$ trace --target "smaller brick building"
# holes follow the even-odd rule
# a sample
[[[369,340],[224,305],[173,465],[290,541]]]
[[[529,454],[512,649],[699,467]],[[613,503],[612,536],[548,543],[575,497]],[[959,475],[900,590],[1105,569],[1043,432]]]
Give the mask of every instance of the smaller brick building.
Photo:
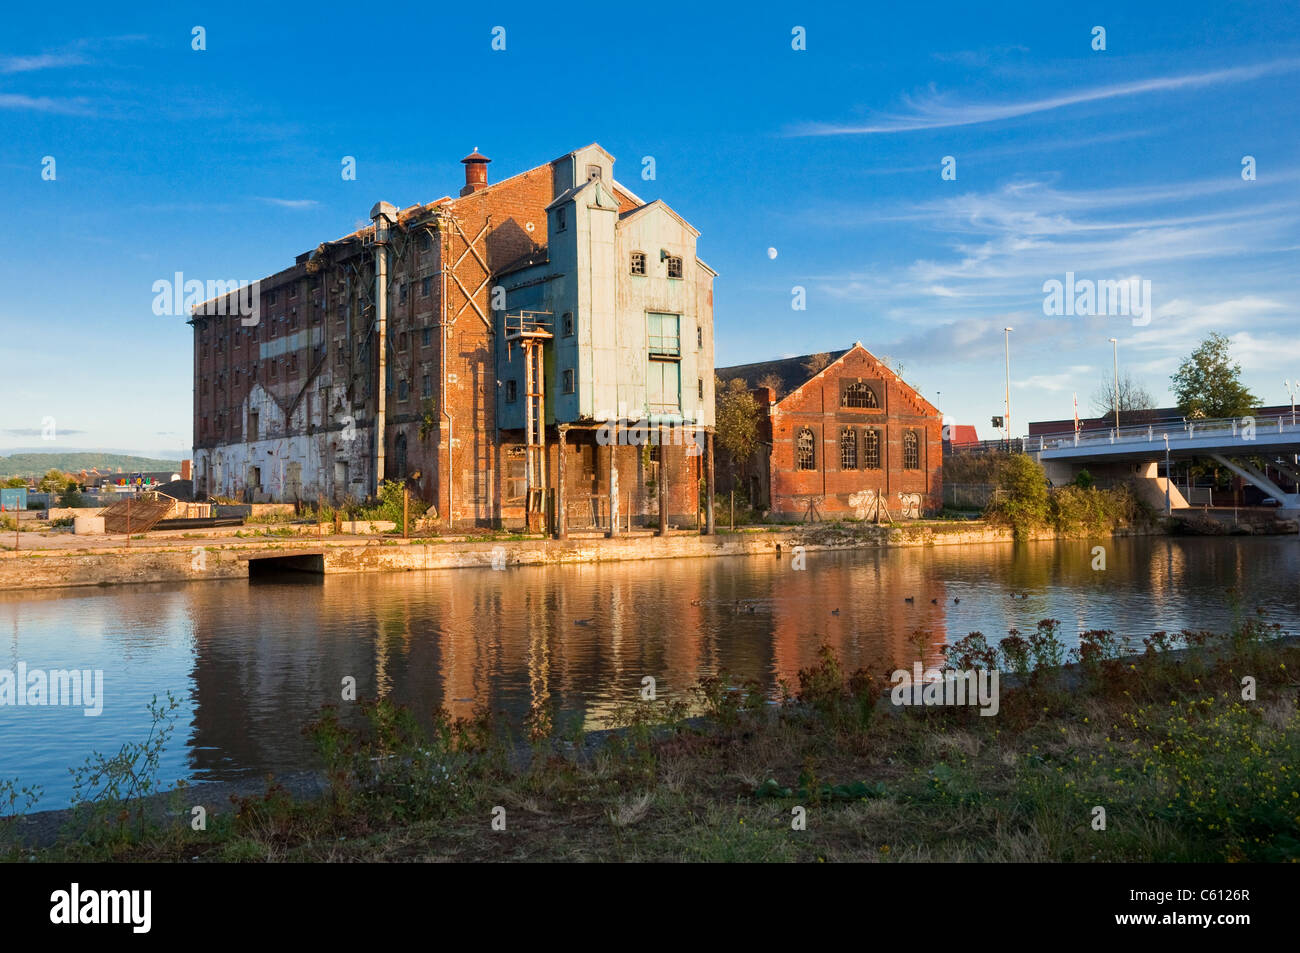
[[[875,520],[913,518],[938,510],[942,504],[942,414],[859,342],[849,349],[827,354],[828,364],[814,371],[819,363],[813,355],[717,369],[721,383],[740,377],[753,392],[759,404],[759,448],[754,459],[736,470],[753,506],[770,510],[774,517],[791,520],[844,517]],[[729,464],[720,458],[719,489],[728,490]]]

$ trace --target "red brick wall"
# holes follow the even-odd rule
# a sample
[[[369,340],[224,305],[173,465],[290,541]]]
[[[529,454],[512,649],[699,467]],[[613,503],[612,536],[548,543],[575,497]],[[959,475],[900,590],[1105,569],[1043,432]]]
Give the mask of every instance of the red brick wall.
[[[456,282],[449,273],[446,279],[448,334],[447,373],[447,408],[452,418],[452,447],[450,468],[446,464],[443,419],[439,413],[439,433],[435,440],[444,456],[436,472],[450,475],[449,480],[437,482],[435,489],[439,514],[448,514],[448,496],[451,491],[451,518],[457,523],[492,525],[505,517],[501,506],[506,487],[497,435],[495,405],[497,394],[493,340],[479,312],[491,320],[490,299],[492,283],[481,259],[492,273],[545,246],[547,239],[545,207],[552,201],[552,170],[549,164],[520,174],[444,205],[459,223],[443,236],[448,268],[455,267]],[[473,296],[479,310],[469,303],[466,292]],[[474,243],[485,225],[488,230]]]
[[[853,515],[848,496],[861,490],[873,490],[882,495],[888,510],[897,518],[900,507],[899,493],[920,493],[923,511],[934,511],[941,507],[942,417],[908,386],[861,348],[855,348],[822,374],[774,405],[771,420],[771,506],[775,515],[798,518],[805,514],[810,499],[815,501],[818,511],[827,515]],[[878,395],[879,409],[842,408],[841,390],[844,380],[866,380]],[[862,469],[865,463],[861,430],[874,427],[881,429],[880,469]],[[796,437],[804,427],[814,434],[814,469],[798,470],[796,462]],[[858,435],[858,470],[841,468],[840,437],[846,425]],[[904,435],[909,429],[918,433],[919,469],[904,469]]]

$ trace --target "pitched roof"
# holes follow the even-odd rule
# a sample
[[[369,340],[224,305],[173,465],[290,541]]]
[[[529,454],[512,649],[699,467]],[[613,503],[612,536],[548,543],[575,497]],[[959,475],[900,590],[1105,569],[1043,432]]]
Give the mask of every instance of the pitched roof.
[[[814,355],[803,355],[778,360],[726,367],[716,368],[715,372],[718,378],[725,382],[731,379],[741,378],[751,390],[760,386],[759,381],[770,375],[775,375],[782,382],[777,398],[781,399],[816,376],[815,372],[810,372],[805,366]],[[829,352],[830,364],[836,361],[848,352],[852,348]]]
[[[861,342],[855,342],[852,347],[840,351],[826,352],[830,358],[825,366],[814,373],[805,366],[814,355],[807,355],[770,362],[715,369],[716,375],[724,381],[738,377],[744,380],[751,388],[759,386],[757,381],[770,373],[776,374],[783,384],[775,402],[780,403],[791,393],[816,378],[843,359],[847,354],[859,349],[902,385],[901,396],[904,401],[911,404],[922,414],[938,416],[940,412],[913,387],[905,382],[898,374],[868,351]]]

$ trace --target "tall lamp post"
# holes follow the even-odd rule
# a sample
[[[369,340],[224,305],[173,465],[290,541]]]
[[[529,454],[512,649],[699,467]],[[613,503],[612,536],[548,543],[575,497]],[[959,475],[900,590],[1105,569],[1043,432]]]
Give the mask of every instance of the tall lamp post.
[[[1300,385],[1300,381],[1285,380],[1284,383],[1290,397],[1291,409],[1292,425],[1296,426],[1295,388]]]
[[[1120,406],[1118,376],[1117,345],[1117,338],[1113,337],[1108,339],[1113,345],[1114,387],[1114,406],[1116,435],[1118,438],[1118,431],[1120,427]]]
[[[1008,452],[1010,451],[1011,441],[1010,413],[1009,354],[1009,333],[1015,329],[1011,327],[1004,327],[1006,368],[1005,391],[1005,406],[1004,427]]]
[[[1171,481],[1169,440],[1166,432],[1163,436],[1165,447],[1165,476],[1166,482],[1165,491],[1166,513],[1168,518],[1171,514],[1170,479]]]

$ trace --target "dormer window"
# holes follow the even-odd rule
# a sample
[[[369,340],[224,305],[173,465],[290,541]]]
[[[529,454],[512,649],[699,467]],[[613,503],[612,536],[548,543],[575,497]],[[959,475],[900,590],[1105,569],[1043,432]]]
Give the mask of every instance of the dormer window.
[[[587,181],[598,180],[602,178],[601,167],[597,164],[589,164],[587,167]]]
[[[667,277],[679,279],[683,277],[683,263],[681,257],[673,256],[666,256]]]
[[[646,275],[646,256],[644,252],[638,251],[634,251],[631,255],[631,263],[630,272],[634,275]]]

